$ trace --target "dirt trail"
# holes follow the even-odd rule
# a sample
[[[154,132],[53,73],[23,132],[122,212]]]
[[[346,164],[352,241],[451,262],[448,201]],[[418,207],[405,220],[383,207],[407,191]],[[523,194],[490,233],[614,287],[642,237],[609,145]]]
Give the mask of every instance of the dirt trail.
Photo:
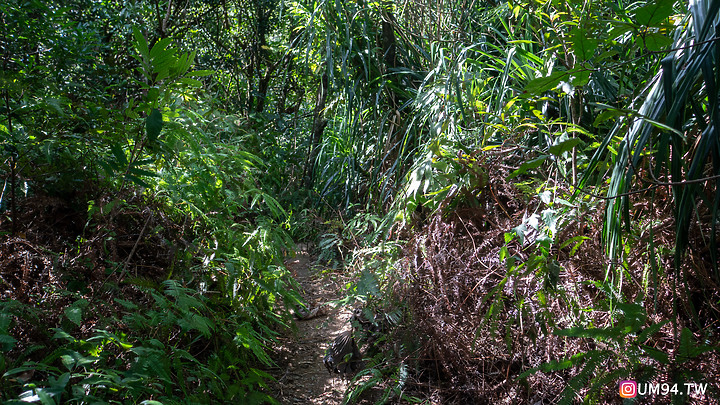
[[[297,334],[289,334],[280,338],[276,361],[280,369],[273,373],[278,382],[272,386],[272,395],[283,404],[340,404],[348,382],[335,375],[330,375],[324,365],[322,360],[326,349],[336,336],[350,327],[351,309],[336,309],[325,303],[338,298],[339,285],[334,281],[318,275],[312,267],[313,260],[307,251],[307,247],[303,247],[294,258],[288,259],[285,263],[303,289],[303,296],[311,307],[323,305],[322,309],[318,316],[302,321],[295,321],[298,328]]]

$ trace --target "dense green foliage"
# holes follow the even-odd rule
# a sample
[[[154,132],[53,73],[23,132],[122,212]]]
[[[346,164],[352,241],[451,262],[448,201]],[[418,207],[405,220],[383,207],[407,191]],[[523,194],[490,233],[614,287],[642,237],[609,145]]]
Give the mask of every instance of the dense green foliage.
[[[463,1],[168,1],[8,0],[0,4],[0,134],[2,165],[0,272],[0,398],[11,403],[273,403],[269,386],[274,338],[292,325],[289,310],[304,300],[283,262],[298,241],[318,243],[319,262],[354,277],[339,305],[358,302],[384,312],[391,325],[347,395],[352,402],[372,386],[384,388],[383,400],[421,401],[436,394],[447,400],[492,402],[504,395],[529,404],[532,390],[564,403],[615,401],[619,379],[707,382],[717,366],[719,303],[720,112],[719,1],[512,0],[506,3]],[[502,358],[478,378],[478,357]]]

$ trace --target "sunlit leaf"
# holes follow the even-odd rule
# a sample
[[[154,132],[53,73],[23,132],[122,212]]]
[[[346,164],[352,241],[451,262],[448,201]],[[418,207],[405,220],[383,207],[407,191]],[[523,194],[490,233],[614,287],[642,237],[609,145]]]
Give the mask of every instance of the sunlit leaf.
[[[544,163],[548,156],[544,155],[529,161],[522,163],[519,168],[514,171],[508,176],[508,180],[518,176],[525,173],[530,170],[540,167]]]
[[[571,84],[575,87],[579,87],[587,85],[590,79],[591,71],[587,70],[581,70],[579,69],[572,72],[570,79]]]
[[[196,70],[198,71],[193,71],[188,73],[187,76],[194,77],[202,77],[211,75],[215,73],[215,71],[211,70]]]
[[[555,71],[547,76],[533,79],[527,83],[523,91],[532,95],[540,95],[558,86],[561,81],[565,80],[569,77],[570,73],[566,71]]]
[[[79,326],[81,325],[82,321],[82,309],[78,307],[74,307],[72,306],[65,309],[64,312],[67,318],[74,323]]]
[[[572,150],[576,146],[581,143],[581,138],[570,138],[559,142],[553,145],[549,149],[550,153],[556,156],[560,156],[564,153]]]

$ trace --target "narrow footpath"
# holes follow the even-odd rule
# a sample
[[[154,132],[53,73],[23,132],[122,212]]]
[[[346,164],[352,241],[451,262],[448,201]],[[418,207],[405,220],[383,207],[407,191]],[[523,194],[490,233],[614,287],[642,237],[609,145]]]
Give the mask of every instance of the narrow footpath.
[[[302,293],[311,309],[321,307],[316,315],[306,320],[296,321],[298,332],[280,337],[275,359],[279,368],[271,374],[278,380],[272,387],[272,395],[283,404],[341,404],[348,382],[335,374],[331,375],[325,367],[322,360],[326,349],[333,340],[350,326],[351,309],[337,309],[328,303],[339,298],[340,284],[328,276],[318,274],[320,270],[313,268],[314,259],[310,256],[305,245],[301,249],[294,258],[290,258],[284,263],[302,287]]]

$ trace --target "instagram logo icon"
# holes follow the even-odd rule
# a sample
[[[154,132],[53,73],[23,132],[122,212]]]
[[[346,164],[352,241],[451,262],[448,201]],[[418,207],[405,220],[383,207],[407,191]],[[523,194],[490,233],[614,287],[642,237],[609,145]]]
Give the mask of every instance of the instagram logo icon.
[[[622,398],[635,398],[637,395],[637,383],[632,380],[624,380],[619,382],[619,393]]]

